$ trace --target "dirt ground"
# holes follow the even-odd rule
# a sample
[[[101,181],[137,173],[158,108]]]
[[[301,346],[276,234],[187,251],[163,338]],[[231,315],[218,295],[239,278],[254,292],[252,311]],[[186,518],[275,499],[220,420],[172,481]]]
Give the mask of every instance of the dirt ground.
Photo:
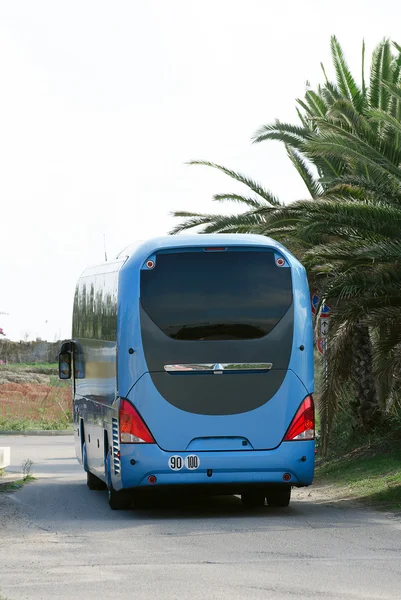
[[[37,383],[35,384],[49,385],[50,381],[50,375],[21,370],[7,369],[7,367],[1,367],[0,372],[0,385],[4,385],[9,383],[26,384]]]
[[[52,369],[46,369],[44,374],[40,369],[32,366],[32,370],[21,364],[21,368],[14,366],[10,369],[5,366],[0,366],[0,418],[8,422],[13,421],[33,421],[37,422],[44,421],[68,421],[71,410],[71,386],[60,385],[57,377],[52,373]]]

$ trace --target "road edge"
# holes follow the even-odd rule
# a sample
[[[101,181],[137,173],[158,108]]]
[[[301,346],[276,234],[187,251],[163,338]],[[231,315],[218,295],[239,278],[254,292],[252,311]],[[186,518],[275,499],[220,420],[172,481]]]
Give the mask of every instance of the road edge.
[[[37,430],[15,431],[0,431],[0,436],[62,436],[73,435],[74,431],[72,430]]]
[[[0,478],[0,491],[2,488],[6,488],[10,487],[15,484],[19,484],[19,483],[23,482],[23,474],[21,473],[7,473],[6,471],[6,474]]]

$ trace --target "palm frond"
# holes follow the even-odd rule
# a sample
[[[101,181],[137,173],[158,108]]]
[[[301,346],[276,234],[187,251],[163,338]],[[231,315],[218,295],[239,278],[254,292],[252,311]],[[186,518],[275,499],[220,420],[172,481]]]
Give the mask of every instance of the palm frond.
[[[216,215],[212,214],[205,214],[186,211],[174,211],[171,215],[177,218],[184,218],[185,220],[176,226],[170,231],[170,235],[174,235],[195,227],[204,226],[208,224],[215,219]]]
[[[333,104],[328,112],[328,121],[339,122],[344,126],[346,131],[358,133],[358,135],[374,144],[376,140],[375,134],[365,116],[358,112],[354,106],[349,100],[343,99],[339,99]]]
[[[392,65],[392,80],[393,81],[389,82],[397,87],[400,85],[401,73],[401,47],[393,41],[392,44],[399,54],[393,58]],[[399,121],[401,116],[400,104],[400,100],[390,92],[390,100],[389,104],[388,113],[394,117]],[[399,136],[400,135],[396,134],[395,139],[395,144],[398,149],[399,143]]]
[[[322,95],[325,99],[328,106],[331,106],[335,101],[340,99],[341,95],[336,86],[330,82],[326,81],[326,83],[322,90]]]
[[[399,86],[399,81],[397,85],[393,83],[389,82],[382,82],[382,86],[387,90],[390,96],[390,101],[389,108],[387,113],[395,118],[399,123],[401,116],[401,89]],[[399,134],[397,133],[393,141],[394,146],[396,147],[397,151],[400,145]],[[401,54],[400,57],[401,60]]]
[[[401,46],[397,44],[397,43],[393,41],[392,44],[397,51],[398,52],[398,56],[394,57],[392,67],[392,83],[395,85],[399,84],[400,80],[401,70]]]
[[[323,194],[323,189],[321,185],[312,172],[310,166],[306,160],[299,151],[296,150],[287,145],[286,147],[287,153],[291,161],[302,178],[312,198],[318,197]]]
[[[399,145],[399,140],[401,132],[401,124],[400,120],[389,112],[384,111],[381,109],[372,109],[367,112],[368,119],[381,125],[382,135],[386,137],[389,148],[391,151],[391,156],[392,162],[398,166],[401,159],[401,153]]]
[[[330,275],[325,283],[321,286],[326,296],[336,310],[344,319],[357,321],[362,317],[369,320],[377,326],[375,311],[397,307],[401,306],[401,302],[398,293],[400,285],[400,278],[391,273],[389,265],[378,269],[370,264],[356,266],[344,271],[340,266],[337,270],[335,265],[331,264]],[[382,311],[379,318],[383,318]],[[322,277],[323,272],[319,271]]]
[[[399,236],[401,212],[398,208],[379,203],[331,197],[324,197],[319,199],[294,202],[290,205],[268,212],[264,211],[265,227],[277,230],[284,227],[294,227],[293,237],[305,244],[314,245],[323,243],[327,244],[329,240],[350,239],[383,238],[397,240]]]
[[[362,109],[363,101],[363,96],[350,71],[347,64],[341,47],[336,37],[337,36],[331,36],[331,48],[332,58],[336,74],[337,82],[339,89],[344,96],[350,100],[355,108],[359,111]]]
[[[182,222],[173,228],[170,233],[172,235],[180,233],[184,231],[198,227],[202,227],[200,233],[252,233],[257,232],[259,228],[264,222],[264,215],[251,210],[247,212],[233,215],[205,214],[195,213],[184,211],[177,211],[172,213],[173,217],[185,218]]]
[[[306,117],[302,114],[298,107],[297,106],[296,110],[298,117],[302,124],[305,129],[309,129],[310,128],[310,124]]]
[[[350,102],[346,100],[338,100],[328,112],[329,119],[342,125],[347,131],[355,134],[362,141],[377,149],[391,162],[398,166],[401,156],[397,146],[394,142],[397,135],[397,120],[386,112],[380,109],[365,109],[364,114],[359,114]],[[331,130],[330,123],[326,123],[322,128]],[[382,126],[378,128],[373,125],[379,122]]]
[[[347,182],[342,182],[340,177],[339,179],[332,182],[332,183],[325,191],[327,194],[332,195],[346,199],[355,200],[359,200],[363,201],[366,200],[366,194],[365,190],[360,187]]]
[[[391,66],[392,58],[389,39],[384,39],[374,50],[372,58],[370,78],[369,97],[370,106],[373,108],[379,108],[386,111],[388,109],[389,95],[387,89],[383,86],[383,82],[391,82]]]
[[[276,206],[280,206],[281,204],[278,198],[267,190],[259,183],[250,178],[235,171],[215,163],[207,161],[191,161],[186,164],[193,165],[201,165],[216,169],[224,173],[233,179],[245,185],[259,196],[265,200],[268,205]]]
[[[401,188],[390,179],[385,171],[374,179],[363,175],[350,173],[333,180],[330,185],[326,186],[325,192],[328,196],[341,197],[356,199],[377,201],[386,204],[397,206],[401,204]]]
[[[397,285],[401,283],[401,277],[396,269],[394,269],[394,261],[401,261],[401,242],[376,234],[366,234],[352,239],[329,243],[311,248],[307,254],[309,259],[313,259],[314,263],[322,261],[340,262],[347,266],[352,265],[352,268],[358,268],[362,265],[375,266],[375,273],[385,279],[387,283],[395,277],[397,281]],[[386,262],[391,264],[391,272],[388,271],[388,264],[384,270],[383,268]],[[370,274],[362,272],[360,276],[368,278]]]
[[[365,42],[363,39],[362,46],[362,95],[365,103],[367,92],[365,77]]]
[[[309,106],[313,115],[316,116],[325,117],[328,107],[324,99],[317,93],[312,90],[308,90],[305,95],[305,99]]]
[[[371,109],[367,111],[367,115],[369,119],[377,122],[384,123],[395,129],[399,133],[401,129],[401,122],[396,118],[392,115],[387,112],[380,109]]]
[[[320,66],[324,76],[326,84],[329,83],[329,82],[325,68],[322,62],[320,62]]]
[[[226,194],[222,193],[220,194],[216,194],[213,196],[213,200],[219,202],[224,202],[229,201],[234,202],[252,207],[256,209],[261,208],[266,208],[266,201],[263,199],[262,201],[257,198],[253,198],[233,193],[228,193]]]
[[[401,47],[397,42],[393,41],[392,40],[392,44],[396,50],[400,53],[401,53]]]
[[[280,121],[276,120],[275,124],[262,126],[255,134],[252,139],[254,143],[259,143],[268,140],[277,140],[296,148],[297,149],[302,151],[304,142],[310,137],[311,133],[310,129],[285,123],[281,123]]]
[[[264,223],[264,216],[253,211],[248,211],[250,212],[232,215],[220,215],[202,229],[202,233],[259,233],[261,227]]]
[[[389,94],[393,96],[399,100],[401,100],[401,87],[390,82],[386,81],[381,81],[381,86],[386,89],[389,93]]]
[[[303,100],[297,97],[296,102],[304,111],[309,119],[309,124],[307,128],[310,129],[310,124],[313,119],[314,115],[314,110],[310,107],[308,103]]]
[[[364,168],[368,168],[377,173],[384,172],[394,177],[398,180],[401,180],[401,170],[397,167],[382,153],[377,149],[356,135],[337,126],[333,123],[322,122],[320,133],[309,140],[306,148],[308,155],[322,157],[329,159],[341,159],[349,161],[350,165],[360,165]]]

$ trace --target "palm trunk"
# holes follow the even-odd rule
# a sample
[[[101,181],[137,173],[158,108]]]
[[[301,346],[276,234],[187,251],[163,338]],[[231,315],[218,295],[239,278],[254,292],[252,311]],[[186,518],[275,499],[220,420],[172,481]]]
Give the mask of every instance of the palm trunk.
[[[369,328],[360,322],[354,329],[352,348],[353,357],[352,361],[351,380],[354,388],[355,398],[354,408],[357,425],[361,426],[366,431],[372,430],[379,416],[380,409],[373,372],[373,354]]]

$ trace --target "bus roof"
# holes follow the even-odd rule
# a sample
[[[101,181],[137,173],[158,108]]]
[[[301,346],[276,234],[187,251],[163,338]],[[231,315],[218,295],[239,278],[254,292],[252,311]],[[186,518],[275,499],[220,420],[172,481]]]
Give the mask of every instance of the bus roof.
[[[149,255],[155,252],[166,249],[191,247],[230,246],[267,246],[274,249],[291,258],[291,255],[287,249],[278,242],[266,236],[250,234],[201,234],[183,235],[179,235],[158,237],[134,244],[126,249],[128,253],[124,257],[131,259],[141,259],[145,260]],[[119,257],[122,258],[124,253],[120,253]]]
[[[149,256],[158,251],[167,249],[197,247],[226,246],[264,246],[275,249],[285,256],[293,265],[299,264],[296,258],[282,245],[278,242],[266,236],[251,234],[181,234],[179,235],[163,236],[135,242],[127,247],[119,253],[116,260],[108,263],[106,262],[88,268],[82,273],[81,277],[90,276],[96,273],[116,272],[120,270],[122,266],[134,265],[138,262],[143,263]]]

